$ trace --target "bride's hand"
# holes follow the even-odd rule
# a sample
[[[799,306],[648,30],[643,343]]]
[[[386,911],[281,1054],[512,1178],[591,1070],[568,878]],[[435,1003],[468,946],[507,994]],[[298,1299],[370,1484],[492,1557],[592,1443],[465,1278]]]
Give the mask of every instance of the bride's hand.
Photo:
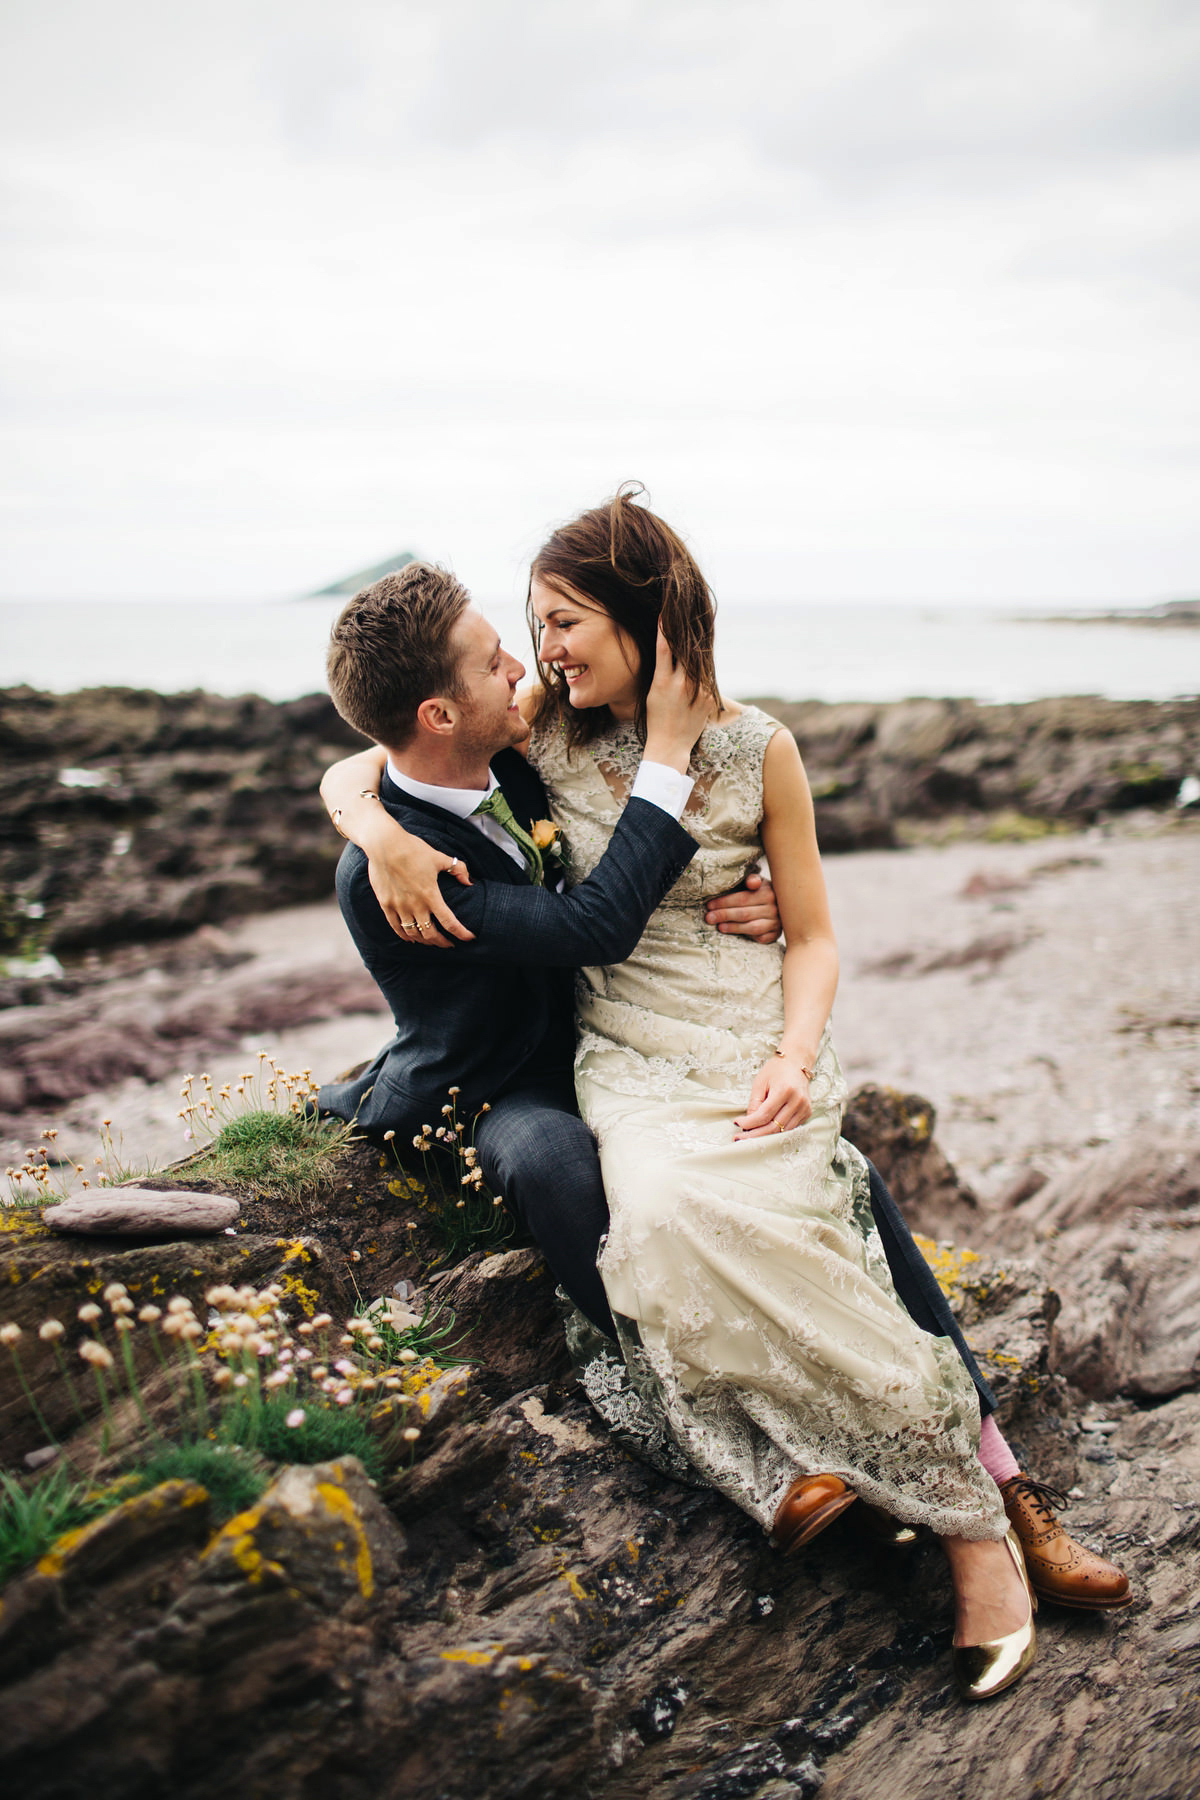
[[[716,717],[716,705],[708,693],[696,690],[675,658],[660,627],[657,634],[655,673],[646,701],[647,731],[645,754],[646,760],[671,765],[686,774],[692,750],[703,729]]]
[[[363,850],[367,856],[370,885],[393,931],[405,941],[426,946],[450,947],[450,938],[473,942],[474,934],[461,925],[441,894],[437,876],[449,871],[464,886],[473,885],[462,858],[451,858],[402,828],[379,808],[380,818],[364,836]]]
[[[735,1142],[742,1138],[777,1135],[805,1123],[813,1115],[809,1095],[810,1073],[799,1054],[785,1052],[774,1054],[760,1070],[753,1085],[747,1111],[735,1121]]]

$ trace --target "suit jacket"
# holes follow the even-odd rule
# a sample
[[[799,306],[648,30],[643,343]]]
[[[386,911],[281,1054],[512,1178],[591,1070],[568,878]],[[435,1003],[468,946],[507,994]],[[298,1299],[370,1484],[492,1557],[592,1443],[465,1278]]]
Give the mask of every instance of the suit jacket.
[[[426,1123],[437,1124],[451,1084],[460,1086],[459,1117],[470,1117],[521,1073],[569,1073],[574,1047],[573,970],[580,965],[621,962],[633,951],[648,918],[695,854],[697,844],[664,810],[638,798],[628,802],[605,855],[587,880],[563,896],[533,885],[526,871],[468,821],[402,792],[384,775],[380,799],[397,822],[441,851],[465,860],[474,885],[467,889],[447,874],[439,881],[443,894],[476,941],[443,949],[407,944],[391,930],[370,886],[365,855],[348,844],[336,871],[339,905],[360,953],[392,1011],[397,1034],[360,1078],[320,1088],[319,1107],[375,1133],[392,1128],[405,1140]],[[518,752],[506,749],[493,760],[493,770],[517,819],[526,829],[548,810],[540,779]]]

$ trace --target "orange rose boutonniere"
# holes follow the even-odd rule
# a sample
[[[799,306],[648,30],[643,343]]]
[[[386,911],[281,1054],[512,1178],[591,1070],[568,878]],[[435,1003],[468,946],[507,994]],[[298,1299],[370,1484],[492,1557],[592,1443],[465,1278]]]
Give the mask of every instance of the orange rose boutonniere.
[[[554,887],[565,874],[567,858],[562,836],[554,822],[549,819],[541,819],[533,822],[530,829],[532,840],[543,860],[543,879],[547,885]]]

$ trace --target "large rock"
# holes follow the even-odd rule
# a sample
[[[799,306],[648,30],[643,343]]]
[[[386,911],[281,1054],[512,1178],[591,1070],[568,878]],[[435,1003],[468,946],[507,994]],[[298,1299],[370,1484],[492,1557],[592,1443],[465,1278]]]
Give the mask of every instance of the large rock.
[[[43,1211],[42,1222],[52,1230],[86,1236],[123,1236],[182,1239],[212,1235],[233,1228],[241,1212],[240,1202],[233,1198],[195,1191],[125,1188],[74,1196]]]
[[[1084,1392],[1100,1397],[1124,1394],[1155,1400],[1200,1384],[1200,1166],[1194,1140],[1166,1135],[1116,1143],[1081,1158],[1075,1168],[1047,1183],[994,1228],[1009,1238],[1024,1235],[1060,1292],[1064,1306],[1057,1323],[1054,1351],[1057,1369]]]
[[[876,1166],[912,1229],[932,1237],[955,1236],[969,1240],[978,1225],[978,1202],[972,1190],[962,1182],[933,1137],[937,1114],[932,1102],[921,1096],[870,1083],[855,1088],[848,1101],[842,1133]]]

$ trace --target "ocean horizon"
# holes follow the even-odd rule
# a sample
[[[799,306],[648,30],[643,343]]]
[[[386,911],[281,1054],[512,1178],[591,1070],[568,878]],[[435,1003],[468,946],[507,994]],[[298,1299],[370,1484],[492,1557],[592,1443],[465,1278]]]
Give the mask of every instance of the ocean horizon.
[[[718,609],[718,678],[728,696],[837,701],[889,701],[913,697],[968,698],[984,703],[1010,703],[1077,694],[1119,699],[1163,700],[1200,693],[1200,629],[1097,620],[1082,607],[1077,621],[1062,607],[1041,617],[1029,606],[732,602]],[[98,685],[146,688],[167,694],[201,689],[224,695],[254,693],[281,701],[322,690],[324,650],[340,598],[260,602],[0,601],[0,688],[24,684],[61,693]],[[507,600],[481,604],[509,649],[530,667],[533,657],[521,605]]]

